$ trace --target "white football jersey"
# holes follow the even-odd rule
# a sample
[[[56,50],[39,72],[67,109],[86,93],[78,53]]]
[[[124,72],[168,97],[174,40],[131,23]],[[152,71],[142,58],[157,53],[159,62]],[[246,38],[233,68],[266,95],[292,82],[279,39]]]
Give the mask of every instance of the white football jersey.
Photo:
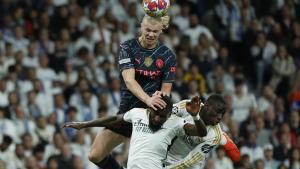
[[[173,115],[165,122],[160,130],[153,132],[149,127],[149,112],[145,109],[139,108],[135,108],[125,113],[123,119],[128,122],[131,122],[133,127],[132,132],[130,143],[128,160],[127,167],[129,169],[160,169],[164,167],[162,161],[166,159],[167,152],[168,148],[173,142],[176,137],[185,135],[183,127],[185,123],[184,119],[177,116]]]
[[[216,146],[222,144],[222,145],[226,143],[226,139],[223,135],[219,124],[214,126],[207,126],[208,133],[205,137],[189,136],[186,135],[179,137],[175,140],[168,153],[167,158],[165,161],[166,168],[171,168],[175,169],[180,168],[188,168],[192,169],[195,168],[199,169],[204,167],[206,155]],[[173,105],[173,113],[184,118],[188,123],[195,124],[190,114],[186,110],[186,103],[190,100],[184,100],[180,102]]]

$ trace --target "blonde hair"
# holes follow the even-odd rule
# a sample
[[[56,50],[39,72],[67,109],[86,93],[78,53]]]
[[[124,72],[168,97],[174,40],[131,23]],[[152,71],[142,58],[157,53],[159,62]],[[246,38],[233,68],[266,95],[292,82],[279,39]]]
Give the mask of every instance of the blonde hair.
[[[162,25],[162,29],[164,30],[168,28],[169,26],[170,17],[167,15],[165,15],[161,17],[153,17],[146,15],[145,15],[142,21],[142,23],[146,21],[151,23],[155,22],[157,23],[161,23]]]

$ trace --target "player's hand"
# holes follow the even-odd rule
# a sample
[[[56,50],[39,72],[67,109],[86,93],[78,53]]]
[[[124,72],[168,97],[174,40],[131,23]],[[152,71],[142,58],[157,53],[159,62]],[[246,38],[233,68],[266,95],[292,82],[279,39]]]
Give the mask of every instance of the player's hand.
[[[203,105],[203,102],[202,104],[199,96],[194,96],[191,100],[191,101],[186,103],[186,109],[189,114],[193,116],[197,116],[197,114],[198,114],[200,110]]]
[[[84,122],[77,122],[71,121],[73,122],[68,122],[63,125],[63,128],[68,128],[66,127],[70,128],[73,128],[78,130],[82,130],[80,129],[84,128]]]
[[[153,96],[149,98],[146,102],[147,105],[152,108],[156,111],[157,109],[158,106],[161,110],[162,109],[166,107],[166,103],[161,99],[161,95],[151,95]]]
[[[153,96],[154,95],[167,96],[168,94],[164,92],[160,91],[157,91],[151,95]]]

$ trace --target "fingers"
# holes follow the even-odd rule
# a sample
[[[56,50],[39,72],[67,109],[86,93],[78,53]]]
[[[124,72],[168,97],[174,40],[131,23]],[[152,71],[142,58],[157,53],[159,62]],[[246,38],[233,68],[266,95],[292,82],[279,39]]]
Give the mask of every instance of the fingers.
[[[160,96],[165,96],[169,95],[165,92],[160,91],[156,91],[156,92],[151,95],[153,96],[157,95]]]
[[[67,122],[69,123],[65,123],[63,126],[63,128],[70,128],[79,129],[79,124],[75,122]]]
[[[166,107],[166,103],[162,100],[160,95],[154,95],[149,99],[151,99],[148,105],[150,107],[154,109],[155,110],[157,110],[157,108],[162,109]]]
[[[191,102],[200,102],[200,97],[198,96],[194,96],[193,98],[192,96]]]
[[[159,95],[159,96],[163,94],[164,93],[160,91],[156,91],[156,92],[152,94],[152,96]]]
[[[159,97],[157,96],[155,97],[153,97],[153,104],[160,107],[161,109],[166,107],[166,103],[162,100],[160,96]]]

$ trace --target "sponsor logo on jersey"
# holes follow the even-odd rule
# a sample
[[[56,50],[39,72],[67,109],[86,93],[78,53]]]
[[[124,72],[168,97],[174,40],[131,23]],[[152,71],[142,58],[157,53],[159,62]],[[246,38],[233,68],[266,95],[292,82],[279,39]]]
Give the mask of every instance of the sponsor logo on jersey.
[[[208,153],[214,148],[214,145],[204,144],[201,148],[201,150],[202,152],[207,154]]]
[[[142,122],[142,119],[138,119],[137,121],[133,123],[134,128],[136,132],[150,133],[154,133],[153,132],[149,127],[149,125]]]
[[[138,75],[147,76],[154,80],[161,75],[161,71],[159,70],[149,70],[139,69],[135,69],[136,74]]]

